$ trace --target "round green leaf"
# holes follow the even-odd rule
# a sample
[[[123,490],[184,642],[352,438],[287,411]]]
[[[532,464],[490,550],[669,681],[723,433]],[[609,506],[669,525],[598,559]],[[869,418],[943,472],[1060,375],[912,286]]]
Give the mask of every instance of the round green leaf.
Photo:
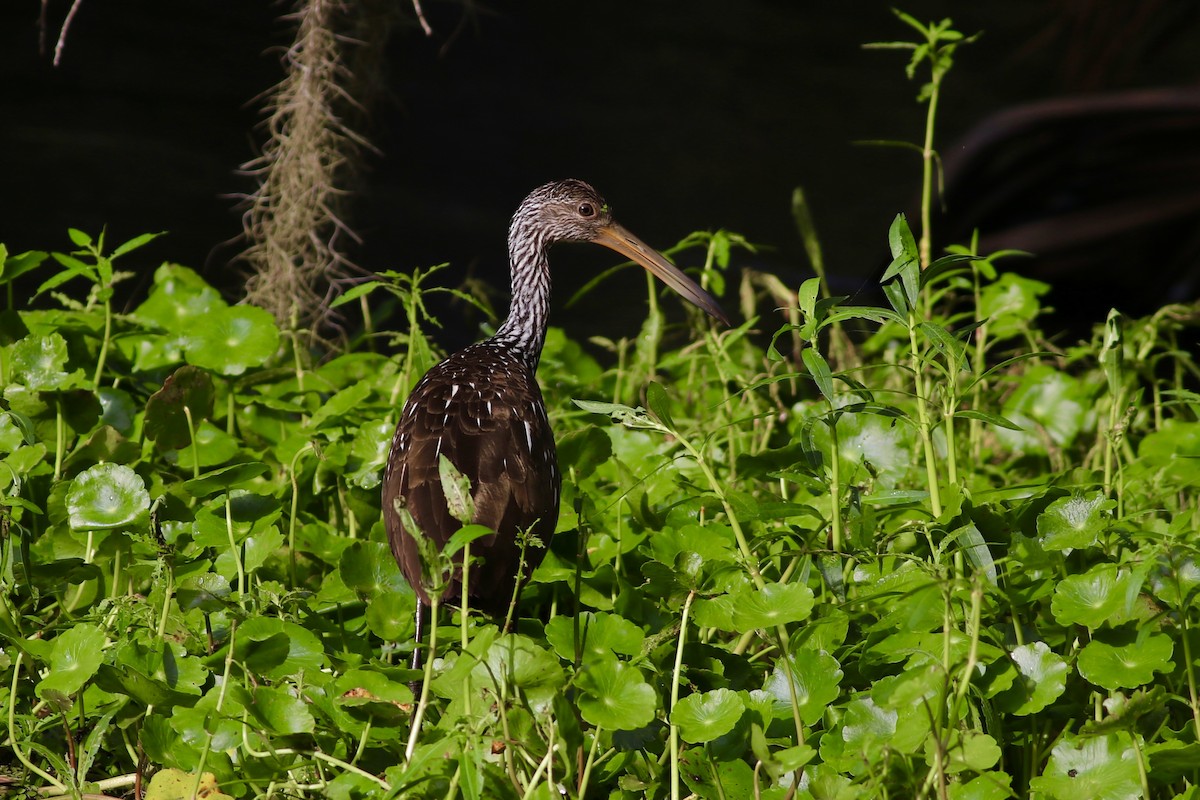
[[[128,641],[120,647],[115,659],[115,664],[118,668],[135,670],[162,683],[171,690],[198,696],[202,694],[202,686],[208,679],[209,674],[198,657],[188,655],[185,647],[179,642],[168,640],[146,642],[139,640]]]
[[[1170,783],[1190,774],[1195,770],[1195,765],[1200,763],[1200,744],[1194,743],[1186,744],[1182,741],[1169,739],[1147,749],[1150,757],[1149,772],[1159,782]],[[1155,710],[1162,707],[1156,704]]]
[[[72,530],[109,530],[129,527],[140,521],[148,518],[150,498],[142,478],[129,467],[117,464],[105,463],[96,465],[75,476],[67,495],[67,508],[69,524]]]
[[[106,636],[102,628],[88,623],[80,623],[59,635],[53,640],[49,661],[49,673],[34,687],[38,697],[46,697],[46,692],[55,691],[69,696],[79,691],[87,681],[93,677],[101,664]]]
[[[66,340],[59,333],[51,333],[45,336],[29,335],[12,344],[8,355],[11,382],[22,385],[29,391],[52,391],[70,388],[79,384],[78,377],[65,371],[68,356]]]
[[[379,594],[369,599],[367,609],[364,617],[368,628],[384,641],[404,641],[412,638],[415,631],[415,616],[416,597],[407,584],[398,591],[390,594]]]
[[[842,728],[842,738],[846,745],[845,752],[870,752],[882,750],[891,737],[895,735],[897,721],[899,716],[897,711],[880,708],[870,696],[859,696],[847,705]]]
[[[354,669],[346,672],[334,682],[334,691],[338,705],[353,710],[356,715],[373,717],[378,724],[394,726],[410,716],[401,706],[412,702],[414,696],[406,685],[389,679],[385,674],[364,669]]]
[[[260,685],[253,690],[253,702],[248,704],[249,710],[268,732],[280,735],[291,735],[313,732],[315,725],[315,721],[305,702],[300,698],[291,696],[284,688]]]
[[[875,682],[870,691],[871,698],[880,709],[898,712],[895,730],[888,740],[888,749],[898,753],[916,754],[931,740],[931,721],[928,713],[912,713],[914,709],[929,709],[936,706],[938,693],[944,688],[944,677],[939,665],[927,664],[922,666],[911,666],[898,674],[885,676]],[[931,646],[924,651],[933,651]]]
[[[260,366],[275,354],[278,347],[279,333],[273,317],[265,310],[252,306],[234,306],[215,311],[195,320],[186,336],[184,353],[188,363],[225,375],[240,375],[249,367]]]
[[[839,454],[843,464],[848,465],[842,475],[854,475],[857,469],[862,474],[864,464],[868,465],[872,481],[878,489],[892,488],[900,484],[913,468],[914,433],[911,426],[897,425],[894,420],[875,414],[843,414],[837,422]],[[822,425],[819,440],[829,435]]]
[[[1064,660],[1050,649],[1045,643],[1040,641],[1018,646],[1012,652],[1012,659],[1019,672],[1019,678],[1013,687],[997,696],[1003,707],[1010,709],[1013,714],[1021,716],[1039,712],[1048,706],[1062,694],[1065,688],[1068,668]]]
[[[983,772],[993,767],[1000,759],[1001,751],[994,738],[977,730],[954,731],[948,746],[935,741],[934,737],[927,736],[923,742],[927,760],[932,764],[936,756],[936,749],[940,746],[946,746],[946,753],[949,757],[947,768],[950,773],[960,773],[966,770],[974,772]]]
[[[1200,484],[1200,423],[1168,418],[1155,430],[1147,434],[1138,445],[1139,467],[1155,471],[1163,479],[1193,487]]]
[[[1165,554],[1160,556],[1158,569],[1151,576],[1151,585],[1155,595],[1159,600],[1175,609],[1181,609],[1189,602],[1200,582],[1200,564],[1196,560],[1181,553]]]
[[[1034,365],[1024,373],[1016,389],[1005,402],[1001,410],[1003,416],[1021,427],[1020,432],[998,427],[994,434],[1013,451],[1042,454],[1046,452],[1046,446],[1035,432],[1042,428],[1059,447],[1069,445],[1086,425],[1092,404],[1090,391],[1086,384],[1068,374],[1047,365]]]
[[[180,468],[189,472],[196,466],[206,469],[229,462],[236,457],[240,448],[240,443],[237,438],[228,434],[222,429],[205,420],[197,426],[194,446],[185,444],[173,454]]]
[[[227,599],[232,591],[229,581],[222,576],[212,572],[205,572],[181,581],[176,592],[176,598],[182,610],[187,611],[198,608],[210,613],[225,608]]]
[[[380,598],[387,599],[402,594],[412,595],[412,591],[405,581],[387,544],[380,542],[356,541],[341,553],[338,567],[343,583],[362,597],[368,599]]]
[[[510,696],[523,695],[528,701],[531,708],[538,711],[548,708],[556,695],[562,691],[564,680],[563,672],[555,655],[548,650],[542,648],[530,638],[514,634],[507,634],[497,638],[491,645],[483,662],[475,664],[472,670],[472,678],[476,685],[490,687],[498,696],[505,695]],[[504,692],[501,686],[497,683],[504,683]]]
[[[772,583],[760,590],[753,586],[739,592],[735,598],[733,608],[733,622],[739,631],[768,628],[808,619],[813,607],[814,599],[812,591],[802,584],[792,583],[786,584]]]
[[[1082,738],[1066,737],[1054,747],[1049,762],[1041,775],[1030,780],[1030,789],[1057,800],[1073,800],[1080,797],[1089,800],[1137,800],[1143,796],[1138,771],[1138,757],[1126,733]]]
[[[654,718],[657,704],[655,692],[645,681],[639,670],[611,656],[606,658],[598,659],[589,664],[578,674],[576,682],[580,692],[578,703],[583,718],[590,723],[611,730],[633,730],[649,724]]]
[[[789,716],[795,691],[795,702],[803,722],[811,725],[821,718],[827,707],[836,700],[840,693],[839,686],[843,673],[837,660],[826,652],[807,649],[803,649],[786,659],[777,659],[774,670],[767,678],[763,687],[773,698],[775,716]]]
[[[215,776],[210,772],[203,773],[197,786],[196,775],[174,768],[168,768],[156,772],[150,781],[145,796],[145,800],[185,800],[192,797],[202,797],[206,800],[232,800],[232,797],[219,791]]]
[[[695,601],[693,608],[693,619],[698,626],[715,628],[726,631],[733,631],[738,630],[733,622],[733,598],[728,595],[720,595],[712,598],[702,598]]]
[[[742,759],[708,761],[700,748],[691,748],[681,755],[682,768],[680,774],[690,793],[687,797],[702,798],[748,799],[755,797],[757,786],[753,768]],[[642,797],[653,797],[652,793],[647,793]]]
[[[1080,675],[1093,684],[1111,690],[1137,687],[1152,682],[1155,672],[1169,673],[1174,666],[1171,660],[1173,644],[1170,638],[1164,635],[1150,635],[1141,640],[1122,646],[1114,646],[1099,640],[1090,641],[1079,654],[1077,665]]]
[[[693,553],[699,555],[703,561],[734,562],[736,550],[736,540],[730,527],[710,521],[703,525],[693,523],[665,529],[658,532],[648,540],[654,559],[670,567],[676,564],[681,553]]]
[[[1001,339],[1016,335],[1024,329],[1024,324],[1030,322],[1041,310],[1040,297],[1050,291],[1051,287],[1045,283],[1021,276],[1013,272],[1005,272],[996,280],[986,285],[981,292],[978,311],[979,318],[987,319],[989,335]]]
[[[207,284],[199,275],[189,268],[171,264],[164,264],[156,270],[154,278],[155,284],[147,299],[133,313],[133,318],[141,322],[155,325],[173,333],[186,334],[202,320],[227,308],[227,304],[216,290]]]
[[[244,726],[241,718],[244,708],[241,698],[248,696],[244,691],[230,690],[222,686],[214,686],[191,708],[177,707],[173,709],[168,723],[180,736],[182,743],[197,751],[208,747],[214,752],[225,752],[241,744]]]
[[[30,445],[36,442],[35,434],[31,422],[26,418],[13,412],[6,410],[0,412],[0,452],[11,453],[23,445]]]
[[[1126,595],[1124,584],[1128,583],[1128,573],[1120,577],[1115,564],[1099,564],[1083,574],[1069,576],[1057,584],[1051,604],[1051,609],[1056,621],[1063,625],[1079,624],[1095,630],[1125,607]]]
[[[1115,501],[1107,499],[1101,492],[1094,492],[1084,495],[1075,495],[1054,501],[1038,516],[1037,529],[1042,545],[1047,550],[1072,550],[1094,545],[1106,529],[1111,517],[1111,511],[1116,505]]]
[[[592,424],[582,428],[570,431],[557,440],[557,450],[559,461],[564,471],[569,467],[574,467],[577,474],[588,475],[612,456],[612,440],[600,429]]]
[[[320,639],[313,633],[297,624],[272,617],[259,616],[248,619],[237,630],[239,655],[243,654],[248,667],[274,680],[303,671],[315,671],[326,665],[326,660]]]
[[[997,771],[989,771],[974,778],[964,783],[954,783],[949,786],[949,800],[1007,800],[1014,796],[1010,788],[1011,776]]]
[[[679,728],[681,737],[686,741],[697,744],[708,742],[718,738],[732,730],[740,718],[745,708],[741,697],[732,690],[721,688],[713,691],[689,695],[678,702],[672,710],[670,716],[670,722]]]
[[[645,634],[637,625],[618,615],[604,612],[584,612],[578,616],[578,630],[581,641],[581,651],[585,660],[592,656],[602,657],[614,653],[628,655],[639,654]],[[575,656],[576,617],[556,616],[546,625],[545,634],[547,640],[562,659],[573,662]]]

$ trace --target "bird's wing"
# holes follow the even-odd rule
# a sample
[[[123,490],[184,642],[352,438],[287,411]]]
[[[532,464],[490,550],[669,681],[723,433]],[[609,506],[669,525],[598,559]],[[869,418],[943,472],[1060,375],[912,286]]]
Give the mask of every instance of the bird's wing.
[[[484,560],[470,574],[470,595],[496,601],[496,606],[506,605],[517,575],[521,554],[517,533],[531,528],[544,541],[552,533],[557,520],[560,483],[553,438],[537,383],[527,367],[514,359],[467,361],[470,349],[438,365],[418,383],[406,404],[396,431],[383,488],[384,519],[393,550],[408,581],[427,600],[419,589],[421,566],[415,543],[405,530],[392,503],[399,496],[423,533],[441,548],[461,524],[449,513],[440,479],[439,462],[442,454],[470,481],[476,512],[473,521],[497,531],[474,542],[471,552]],[[541,548],[529,548],[524,555],[529,567],[541,561]],[[456,579],[446,595],[459,593]]]

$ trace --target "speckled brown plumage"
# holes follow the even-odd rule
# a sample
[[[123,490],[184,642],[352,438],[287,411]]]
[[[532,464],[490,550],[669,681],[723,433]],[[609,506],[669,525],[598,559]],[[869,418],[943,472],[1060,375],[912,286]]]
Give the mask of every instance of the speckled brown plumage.
[[[382,488],[383,517],[391,546],[403,573],[418,596],[417,619],[419,639],[421,607],[431,600],[421,585],[422,571],[416,545],[394,505],[399,498],[424,535],[442,547],[461,525],[448,511],[440,481],[439,458],[443,454],[469,480],[476,507],[474,521],[496,531],[472,544],[472,554],[481,560],[470,572],[469,591],[471,605],[498,614],[506,609],[515,588],[540,561],[545,548],[526,549],[526,574],[518,575],[519,556],[518,531],[531,529],[545,543],[557,524],[561,483],[552,432],[535,375],[545,337],[550,291],[548,248],[558,241],[585,241],[605,245],[646,267],[691,302],[728,325],[728,320],[714,299],[662,257],[613,220],[602,197],[586,182],[567,180],[540,186],[521,203],[508,230],[513,293],[509,315],[493,337],[460,351],[429,370],[409,395],[395,433]],[[458,598],[461,592],[456,576],[442,598]]]
[[[521,556],[515,532],[531,529],[545,544],[557,523],[561,480],[557,466],[554,439],[538,384],[525,361],[490,340],[464,349],[432,368],[416,386],[406,404],[394,438],[383,489],[385,497],[403,497],[417,525],[441,548],[461,524],[449,514],[440,481],[439,456],[444,454],[471,482],[476,509],[475,522],[497,531],[472,543],[473,553],[483,555],[483,562],[473,570],[469,586],[472,605],[494,614],[503,614],[512,595]],[[421,569],[415,540],[405,532],[394,506],[383,506],[392,549],[405,575],[424,604],[429,601],[419,582]],[[527,570],[540,563],[544,548],[526,548]],[[449,599],[460,595],[457,578],[445,593]]]

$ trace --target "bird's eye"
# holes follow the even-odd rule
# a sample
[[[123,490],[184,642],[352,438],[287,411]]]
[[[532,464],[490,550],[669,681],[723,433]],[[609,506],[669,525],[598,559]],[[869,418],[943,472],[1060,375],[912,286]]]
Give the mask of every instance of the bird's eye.
[[[589,218],[595,216],[596,212],[595,207],[590,203],[584,202],[579,205],[578,212],[582,217]]]

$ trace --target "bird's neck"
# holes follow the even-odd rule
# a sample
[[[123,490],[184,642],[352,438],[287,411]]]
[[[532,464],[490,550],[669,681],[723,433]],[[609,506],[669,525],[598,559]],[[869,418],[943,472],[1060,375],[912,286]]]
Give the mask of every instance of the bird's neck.
[[[508,316],[490,341],[505,347],[521,357],[533,371],[537,368],[546,335],[550,293],[550,278],[547,252],[548,244],[532,225],[526,226],[520,218],[515,218],[509,232],[509,248],[512,297]]]

